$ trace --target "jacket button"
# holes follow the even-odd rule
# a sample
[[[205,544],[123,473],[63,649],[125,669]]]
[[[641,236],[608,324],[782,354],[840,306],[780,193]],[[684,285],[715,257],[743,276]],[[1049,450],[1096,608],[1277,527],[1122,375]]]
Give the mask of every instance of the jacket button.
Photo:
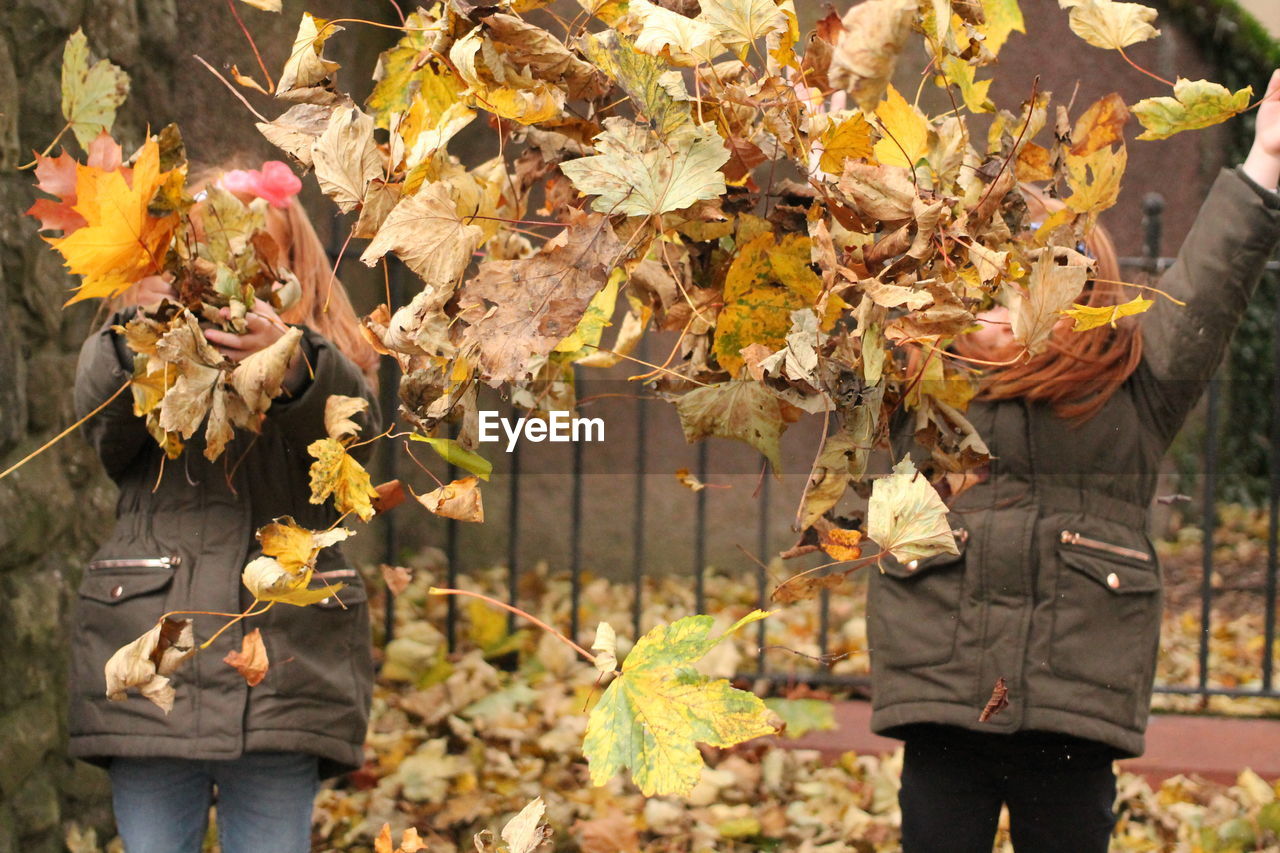
[[[1119,588],[1120,584],[1120,579],[1116,573],[1109,573],[1106,578],[1106,582],[1109,587],[1113,589]]]
[[[906,568],[910,571],[915,571],[919,566],[919,559],[914,559],[906,564]]]
[[[120,598],[123,595],[124,589],[122,585],[115,585],[110,592],[111,598],[116,599]]]

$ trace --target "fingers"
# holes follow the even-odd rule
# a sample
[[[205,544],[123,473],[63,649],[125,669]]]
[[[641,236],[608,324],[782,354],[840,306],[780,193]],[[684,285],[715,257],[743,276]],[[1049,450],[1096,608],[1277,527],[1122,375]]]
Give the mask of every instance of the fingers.
[[[1266,96],[1269,97],[1280,91],[1280,69],[1276,69],[1273,73],[1270,79],[1267,89]]]

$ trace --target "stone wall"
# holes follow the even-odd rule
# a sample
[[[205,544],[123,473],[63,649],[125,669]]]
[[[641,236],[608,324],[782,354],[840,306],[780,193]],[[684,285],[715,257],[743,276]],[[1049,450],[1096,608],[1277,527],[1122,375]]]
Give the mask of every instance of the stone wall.
[[[76,351],[94,322],[94,305],[61,309],[71,282],[23,212],[35,198],[31,174],[15,168],[47,145],[61,126],[59,72],[64,39],[78,26],[84,27],[93,53],[119,63],[132,76],[132,94],[116,124],[116,135],[127,151],[141,143],[145,129],[176,120],[183,127],[192,156],[213,162],[236,156],[249,164],[271,155],[243,107],[190,56],[199,52],[217,68],[236,62],[243,70],[257,67],[224,2],[180,3],[176,0],[6,0],[0,15],[0,470],[8,467],[73,422],[70,395]],[[74,434],[0,483],[0,853],[62,851],[65,819],[98,826],[100,838],[111,836],[105,774],[65,758],[65,663],[70,607],[85,559],[110,527],[115,493],[88,447]],[[237,8],[257,37],[274,74],[282,65],[304,4],[288,1],[283,16],[262,13],[237,0]],[[334,57],[364,72],[387,40],[386,32],[364,27],[331,44]],[[318,15],[334,17],[342,10],[381,15],[390,5],[311,1],[306,7]],[[258,108],[272,116],[281,110],[259,100]]]

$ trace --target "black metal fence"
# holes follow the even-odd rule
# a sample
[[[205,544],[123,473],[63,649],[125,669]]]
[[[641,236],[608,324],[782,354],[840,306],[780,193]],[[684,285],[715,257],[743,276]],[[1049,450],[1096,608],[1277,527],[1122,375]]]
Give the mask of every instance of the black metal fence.
[[[1265,579],[1261,592],[1265,610],[1264,645],[1257,687],[1226,687],[1210,683],[1210,641],[1213,628],[1215,499],[1218,489],[1222,396],[1219,379],[1210,384],[1204,404],[1201,496],[1203,541],[1198,676],[1195,685],[1157,685],[1157,692],[1189,695],[1280,698],[1273,675],[1276,628],[1277,560],[1277,521],[1280,514],[1280,394],[1280,317],[1277,313],[1273,343],[1276,385],[1272,390],[1268,435],[1270,487]],[[629,573],[632,590],[632,636],[640,636],[646,561],[648,499],[644,484],[654,434],[645,405],[634,405],[630,463],[634,468],[635,490],[631,498]],[[488,535],[504,539],[508,599],[516,605],[518,584],[523,568],[537,560],[521,546],[526,527],[520,509],[529,497],[522,482],[522,454],[518,442],[507,458],[505,519],[487,521]],[[584,463],[582,443],[572,445],[567,541],[568,569],[572,578],[569,635],[580,640],[579,607],[583,566],[583,541],[588,521],[584,504]],[[751,670],[740,675],[753,681],[798,681],[857,689],[868,684],[866,675],[837,674],[818,666],[804,673],[770,668],[766,660],[765,623],[756,623],[758,652]],[[693,526],[687,565],[693,580],[695,612],[705,612],[708,525],[716,523],[706,489],[694,495]],[[1164,200],[1154,194],[1144,201],[1144,254],[1120,259],[1128,274],[1159,274],[1174,260],[1160,256]],[[766,556],[779,550],[771,523],[773,488],[769,476],[760,479],[754,520],[736,515],[731,521],[741,536],[753,523],[755,553]],[[445,523],[443,547],[447,564],[445,583],[455,587],[465,565],[459,521]],[[396,513],[384,517],[382,551],[386,562],[395,563],[401,551],[402,530]],[[817,602],[819,616],[817,644],[820,656],[827,657],[832,627],[830,594],[824,589]],[[394,305],[406,304],[412,276],[394,261],[389,272],[388,291]],[[398,409],[396,366],[386,359],[382,387],[384,413]],[[696,447],[694,474],[705,483],[717,446],[705,441]],[[460,633],[457,599],[449,596],[445,634],[452,649]],[[391,479],[404,475],[399,453],[383,454],[381,477]],[[764,567],[756,566],[756,588],[761,608],[767,609],[770,580]],[[385,632],[389,640],[394,632],[393,607],[387,606]],[[450,480],[458,474],[450,467]],[[1268,269],[1280,269],[1274,261]]]

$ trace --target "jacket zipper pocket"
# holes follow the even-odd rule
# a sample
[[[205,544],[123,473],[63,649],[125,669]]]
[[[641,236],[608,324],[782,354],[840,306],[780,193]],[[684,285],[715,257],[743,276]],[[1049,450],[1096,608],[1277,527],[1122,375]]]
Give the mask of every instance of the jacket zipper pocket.
[[[181,564],[181,557],[176,555],[153,558],[122,558],[102,559],[91,561],[88,565],[89,571],[102,570],[136,568],[172,568]]]
[[[1060,539],[1063,544],[1094,550],[1121,557],[1150,563],[1151,559],[1150,554],[1144,551],[1116,545],[1081,535],[1080,533],[1067,530],[1062,530]]]

